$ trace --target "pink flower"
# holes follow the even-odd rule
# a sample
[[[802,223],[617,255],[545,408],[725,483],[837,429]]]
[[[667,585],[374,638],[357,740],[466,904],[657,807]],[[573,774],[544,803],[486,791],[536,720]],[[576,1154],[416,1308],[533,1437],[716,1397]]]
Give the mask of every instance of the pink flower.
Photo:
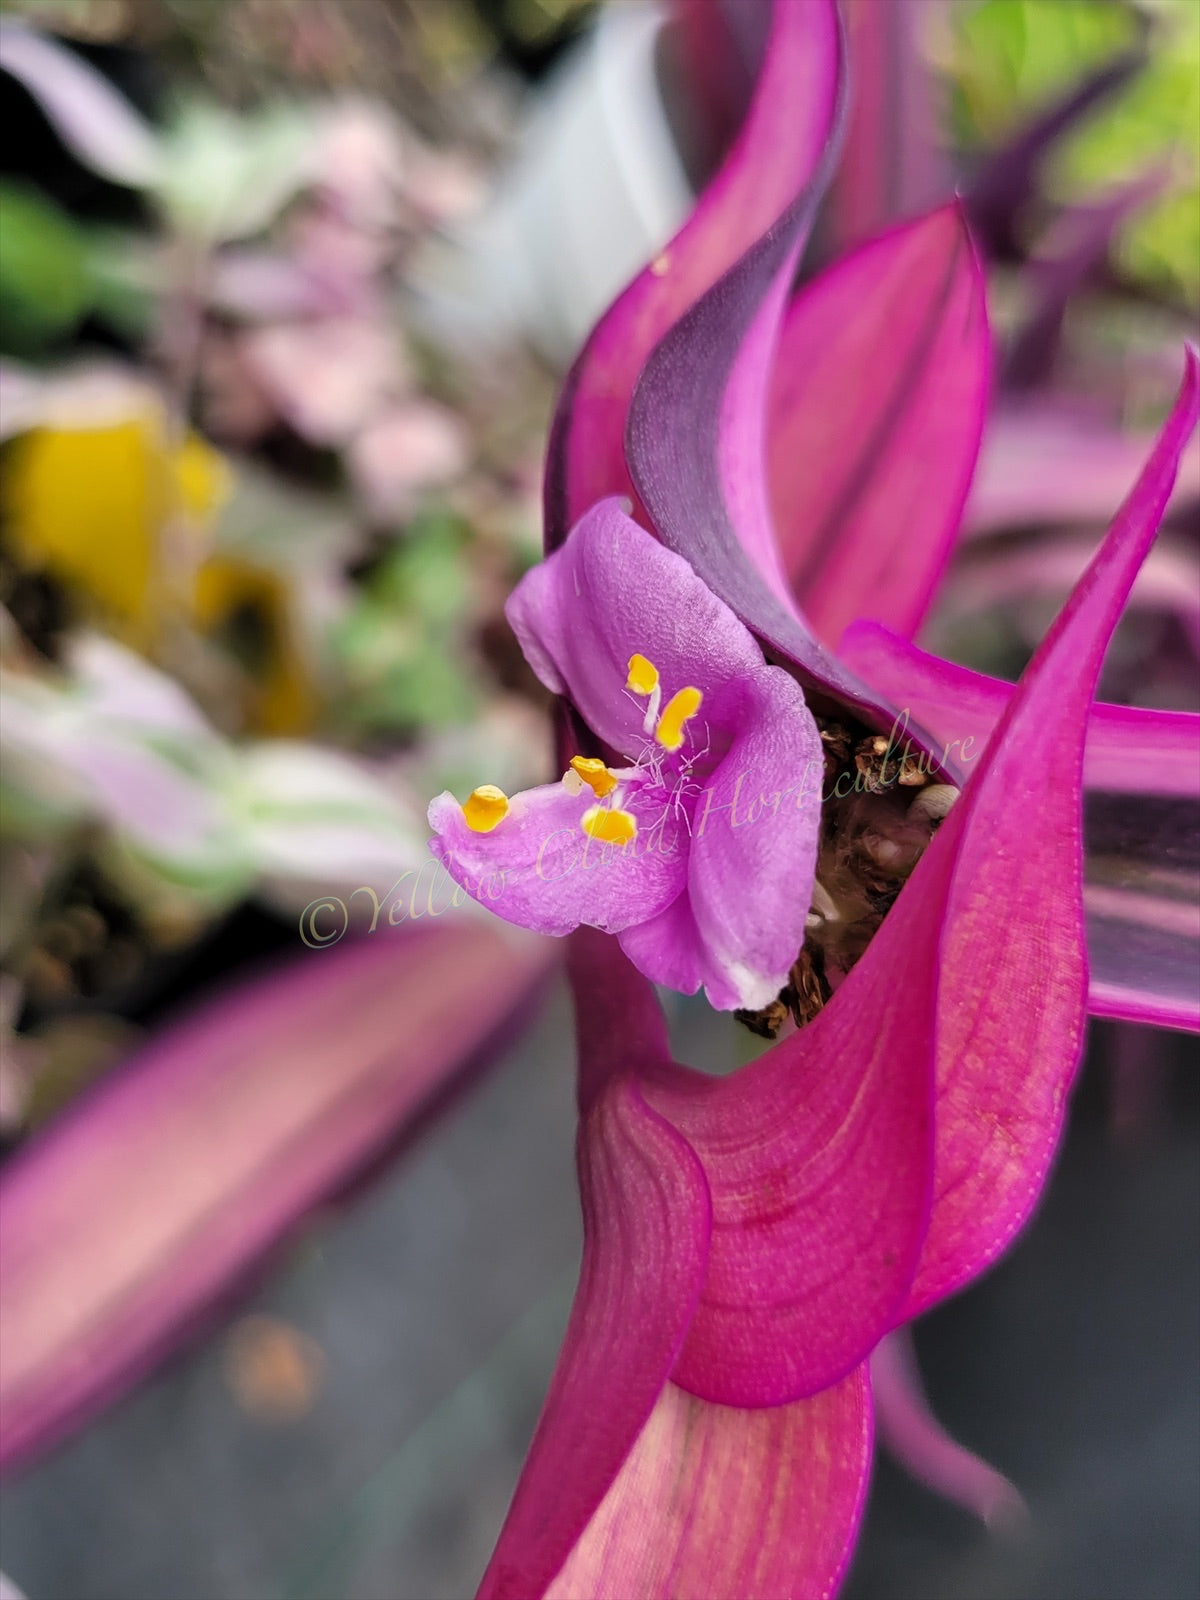
[[[780,992],[803,939],[815,863],[823,755],[816,726],[797,683],[782,669],[768,666],[751,634],[682,561],[606,500],[583,517],[564,546],[525,578],[508,603],[509,616],[531,663],[546,686],[569,697],[601,744],[630,764],[576,757],[560,782],[506,799],[495,790],[479,815],[481,790],[463,807],[445,793],[429,807],[436,855],[468,890],[502,875],[503,889],[491,904],[500,915],[532,930],[559,936],[583,924],[616,934],[627,955],[648,978],[690,993],[703,984],[714,1007],[764,1007]]]

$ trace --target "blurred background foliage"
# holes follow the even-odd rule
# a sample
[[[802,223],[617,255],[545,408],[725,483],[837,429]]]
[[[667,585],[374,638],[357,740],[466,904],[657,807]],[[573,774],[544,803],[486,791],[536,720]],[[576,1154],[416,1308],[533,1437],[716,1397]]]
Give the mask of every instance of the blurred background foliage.
[[[1147,65],[1102,108],[1061,142],[1048,169],[1050,193],[1060,201],[1081,203],[1151,169],[1162,176],[1159,195],[1117,228],[1113,261],[1129,278],[1194,308],[1200,301],[1200,7],[1191,0],[1146,0],[1138,5],[1091,0],[987,0],[954,10],[943,61],[952,78],[954,131],[968,145],[995,145],[1034,111],[1092,71],[1124,52],[1149,45]]]
[[[0,803],[6,892],[3,956],[10,983],[6,1020],[38,1046],[6,1050],[1,1120],[9,1138],[43,1114],[49,1080],[80,1082],[111,1060],[112,1018],[128,1021],[175,983],[171,959],[196,947],[257,896],[255,945],[294,940],[294,913],[314,893],[385,881],[423,859],[423,801],[448,778],[539,777],[547,743],[502,625],[502,600],[538,549],[538,475],[555,375],[517,339],[478,357],[424,331],[410,278],[421,247],[479,209],[516,127],[522,72],[536,72],[580,20],[575,6],[292,5],[283,0],[67,4],[4,5],[3,17],[49,30],[57,55],[26,33],[11,48],[33,51],[27,75],[0,75],[12,137],[0,162],[0,411],[0,589],[6,705]],[[69,1016],[71,1072],[60,1071],[55,1050]],[[439,738],[470,731],[452,747],[442,773]]]

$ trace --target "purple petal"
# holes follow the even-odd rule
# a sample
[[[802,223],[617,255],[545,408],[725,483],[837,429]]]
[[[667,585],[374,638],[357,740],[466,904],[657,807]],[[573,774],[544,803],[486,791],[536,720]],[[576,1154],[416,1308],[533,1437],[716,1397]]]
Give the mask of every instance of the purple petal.
[[[784,986],[800,945],[813,890],[824,748],[797,684],[779,668],[764,668],[723,692],[721,720],[738,730],[725,757],[700,796],[692,819],[686,894],[646,928],[629,928],[619,942],[641,971],[655,981],[691,994],[704,984],[710,1003],[718,1009],[767,1006]]]
[[[160,170],[161,158],[153,131],[108,80],[73,51],[12,18],[0,19],[0,67],[19,80],[35,99],[61,140],[81,162],[115,183],[139,187],[151,184]]]
[[[656,916],[626,930],[619,937],[620,947],[637,969],[657,983],[683,994],[694,994],[703,986],[711,993],[721,993],[728,981],[709,956],[696,921],[690,898],[684,894]]]
[[[772,394],[769,472],[782,558],[795,593],[817,635],[834,647],[847,624],[862,616],[877,618],[908,634],[916,631],[941,575],[958,527],[979,449],[989,384],[991,347],[982,274],[959,206],[949,206],[868,242],[806,287],[791,303],[781,334]]]
[[[930,1226],[904,1320],[962,1286],[999,1255],[1024,1223],[1039,1195],[1057,1144],[1082,1043],[1087,993],[1082,872],[1082,772],[1087,719],[1105,650],[1168,501],[1180,457],[1200,413],[1200,362],[1189,347],[1182,389],[1153,454],[1100,549],[1017,686],[977,770],[899,899],[898,911],[930,860],[957,846],[958,858],[942,943],[938,1011],[938,1086],[934,1196]]]
[[[585,1235],[580,1281],[556,1372],[504,1527],[480,1588],[478,1600],[532,1600],[543,1595],[607,1495],[657,1404],[689,1320],[706,1262],[711,1217],[707,1188],[699,1163],[683,1138],[647,1105],[630,1077],[613,1077],[588,1108],[581,1123],[578,1146]]]
[[[976,1514],[988,1527],[1013,1526],[1028,1517],[1024,1501],[1008,1479],[947,1434],[930,1409],[921,1380],[909,1330],[903,1327],[887,1337],[876,1349],[870,1361],[871,1386],[880,1441],[911,1475],[932,1489]]]
[[[158,1361],[207,1308],[307,1212],[383,1151],[516,1014],[547,969],[551,946],[466,919],[401,935],[387,933],[343,949],[316,952],[211,1004],[163,1033],[13,1159],[0,1184],[0,1271],[4,1284],[0,1341],[0,1391],[4,1420],[2,1459],[7,1465],[43,1450],[94,1414]],[[464,1009],[464,984],[474,997]]]
[[[713,1600],[717,1596],[793,1597],[797,1600],[825,1600],[836,1591],[852,1549],[866,1493],[871,1453],[871,1415],[863,1369],[858,1369],[841,1383],[808,1400],[769,1409],[743,1410],[709,1404],[668,1383],[611,1489],[546,1595],[546,1600],[636,1597],[640,1600]]]
[[[580,922],[622,935],[622,946],[646,976],[691,994],[703,984],[718,1009],[766,1005],[782,987],[803,937],[815,859],[823,756],[817,729],[797,684],[782,669],[765,667],[752,636],[679,557],[666,550],[608,500],[588,512],[562,547],[526,576],[509,603],[509,615],[529,660],[546,686],[567,696],[605,742],[633,758],[645,747],[644,702],[624,689],[628,661],[642,653],[658,668],[665,697],[688,684],[702,690],[704,703],[687,730],[692,751],[711,768],[705,788],[692,782],[683,801],[693,815],[665,816],[651,814],[633,786],[622,803],[638,817],[640,836],[599,874],[574,872],[582,847],[578,825],[591,796],[571,802],[551,789],[519,797],[511,814],[490,835],[472,835],[449,795],[434,803],[430,816],[459,883],[503,867],[517,895],[495,900],[499,914],[545,933],[560,933]],[[683,886],[686,859],[687,901],[672,905]]]
[[[556,548],[579,517],[601,497],[630,492],[623,447],[630,397],[652,347],[752,243],[776,223],[816,171],[833,129],[838,73],[837,14],[832,0],[774,0],[769,37],[754,98],[737,142],[677,237],[616,301],[594,331],[565,384],[552,434],[546,480],[546,549]]]
[[[507,921],[545,935],[562,936],[582,924],[615,933],[657,915],[683,891],[688,871],[687,842],[678,828],[658,830],[663,808],[650,797],[633,793],[622,804],[638,821],[638,836],[624,847],[605,845],[583,833],[582,817],[595,798],[589,789],[574,797],[559,782],[513,796],[507,817],[488,834],[470,830],[457,799],[448,792],[436,797],[429,807],[429,820],[436,833],[429,846],[457,884]]]
[[[529,662],[547,688],[567,695],[593,731],[608,745],[633,760],[646,742],[642,727],[646,703],[625,689],[630,656],[640,652],[659,670],[665,700],[685,685],[699,687],[711,707],[717,690],[736,677],[763,670],[762,652],[746,629],[680,557],[663,548],[609,499],[591,509],[573,530],[566,544],[527,574],[508,601],[506,612]]]
[[[1196,810],[1200,795],[1200,716],[1095,703],[1089,717],[1084,766],[1086,858],[1085,907],[1088,915],[1089,1007],[1092,1013],[1200,1031],[1200,830]],[[933,657],[883,628],[865,622],[849,629],[841,651],[862,675],[900,698],[969,767],[983,750],[1012,695],[1012,686]]]

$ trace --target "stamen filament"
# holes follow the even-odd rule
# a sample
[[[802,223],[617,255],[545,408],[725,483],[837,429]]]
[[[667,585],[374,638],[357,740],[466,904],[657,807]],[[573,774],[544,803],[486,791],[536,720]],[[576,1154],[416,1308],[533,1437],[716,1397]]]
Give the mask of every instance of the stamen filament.
[[[626,688],[640,696],[648,697],[648,704],[643,723],[643,731],[647,736],[651,734],[659,714],[662,692],[659,675],[655,666],[643,655],[636,653],[629,658]]]

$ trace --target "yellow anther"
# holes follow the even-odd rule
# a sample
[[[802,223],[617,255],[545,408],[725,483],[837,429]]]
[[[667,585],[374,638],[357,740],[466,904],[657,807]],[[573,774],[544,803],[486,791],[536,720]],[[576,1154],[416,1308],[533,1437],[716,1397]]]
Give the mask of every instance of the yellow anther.
[[[582,819],[582,830],[590,837],[605,843],[625,844],[633,839],[637,832],[636,818],[630,813],[620,808],[607,808],[598,805],[588,808]]]
[[[643,655],[635,653],[628,661],[628,675],[626,687],[641,696],[649,696],[659,685],[659,674],[653,664]]]
[[[670,699],[659,720],[655,733],[656,740],[668,751],[677,751],[683,743],[683,725],[698,711],[703,699],[702,691],[690,686],[680,690]]]
[[[462,807],[464,818],[470,830],[480,833],[491,832],[509,813],[509,800],[502,790],[493,785],[483,785],[474,790]]]
[[[617,779],[607,768],[602,760],[576,756],[570,760],[570,767],[586,785],[592,789],[597,799],[603,799],[617,787]]]

